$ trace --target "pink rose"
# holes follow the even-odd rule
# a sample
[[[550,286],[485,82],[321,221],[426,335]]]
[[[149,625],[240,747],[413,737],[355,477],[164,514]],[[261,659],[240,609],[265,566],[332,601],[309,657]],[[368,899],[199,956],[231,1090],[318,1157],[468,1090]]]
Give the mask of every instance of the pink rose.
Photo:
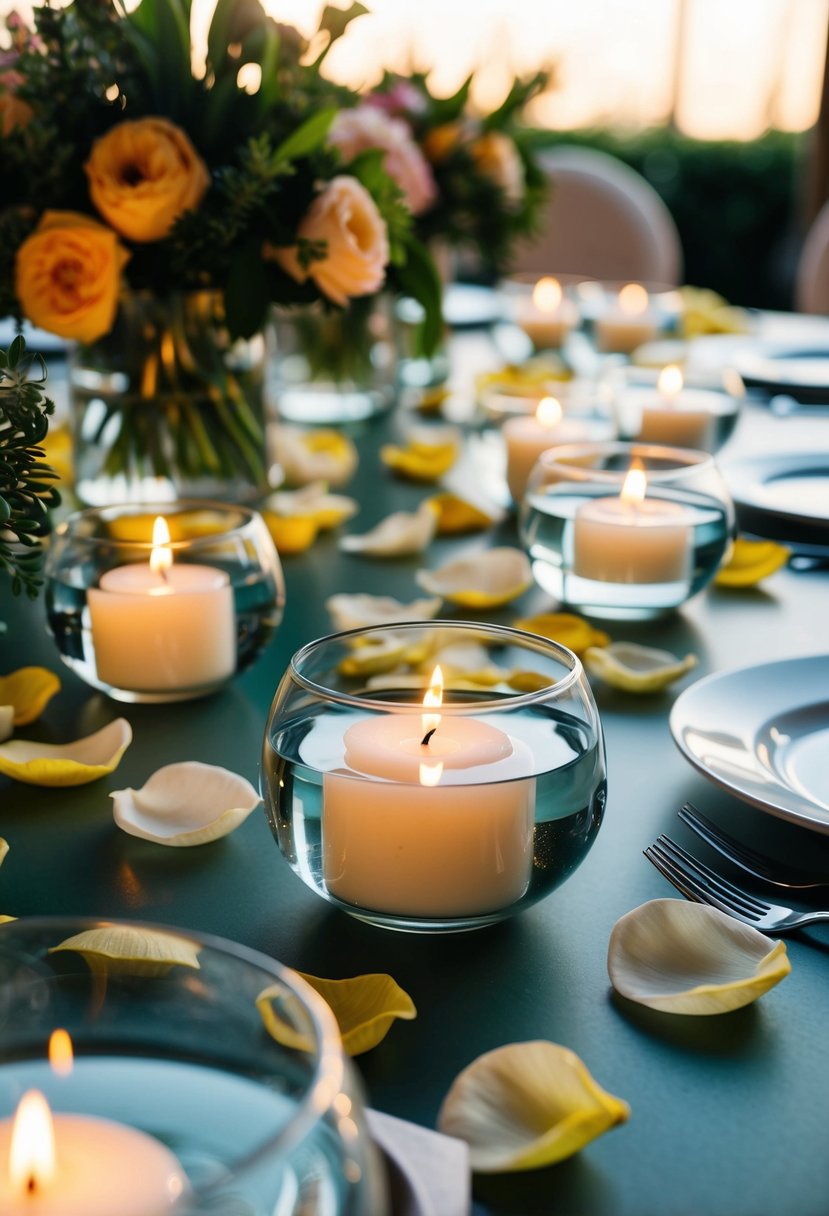
[[[329,142],[340,150],[345,160],[350,161],[366,149],[377,148],[386,150],[382,166],[403,192],[410,211],[416,215],[426,210],[435,199],[436,189],[430,166],[412,136],[408,126],[402,119],[391,117],[373,105],[362,105],[342,111],[337,115],[329,134]]]
[[[423,114],[427,107],[426,99],[421,91],[407,79],[398,79],[391,87],[383,91],[368,94],[365,99],[366,104],[392,115]]]
[[[284,248],[266,247],[265,254],[275,259],[286,272],[301,283],[311,276],[327,298],[344,307],[349,298],[375,293],[383,285],[389,254],[387,228],[371,195],[355,178],[343,175],[334,178],[314,201],[298,228],[298,237],[311,242],[325,242],[328,251],[323,259],[313,260],[305,268],[299,263],[296,247]]]
[[[501,188],[508,204],[519,207],[523,199],[525,188],[525,177],[523,163],[512,139],[500,132],[492,131],[481,136],[472,146],[471,151],[480,171]]]

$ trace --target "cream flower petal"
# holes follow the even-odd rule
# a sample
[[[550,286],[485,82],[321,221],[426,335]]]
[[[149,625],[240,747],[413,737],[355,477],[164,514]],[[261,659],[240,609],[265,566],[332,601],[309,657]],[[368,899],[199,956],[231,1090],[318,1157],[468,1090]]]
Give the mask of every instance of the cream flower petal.
[[[297,972],[326,1001],[337,1019],[345,1051],[352,1057],[374,1048],[385,1037],[395,1019],[412,1020],[416,1015],[416,1009],[409,995],[388,974],[368,974],[340,980],[325,979]],[[257,1006],[269,1033],[283,1045],[310,1048],[310,1041],[281,1015],[286,990],[277,984],[266,988],[257,999]],[[274,1007],[274,998],[280,999],[280,1008]]]
[[[470,1149],[470,1164],[474,1171],[484,1173],[533,1169],[551,1165],[577,1152],[590,1141],[629,1117],[629,1105],[600,1088],[576,1053],[546,1040],[511,1044],[482,1055],[458,1075],[444,1101],[438,1117],[438,1127],[444,1133],[466,1141]]]
[[[330,486],[339,486],[348,481],[355,471],[358,463],[357,450],[352,441],[339,431],[321,428],[313,431],[303,431],[299,428],[272,425],[268,429],[268,439],[273,458],[282,468],[286,483],[299,486],[324,480]]]
[[[440,666],[445,680],[454,681],[459,676],[477,685],[493,686],[509,678],[511,672],[492,663],[486,647],[477,642],[456,642],[439,648],[428,660],[430,674],[436,664]]]
[[[381,448],[380,457],[385,465],[402,476],[415,481],[426,482],[435,481],[449,471],[457,460],[461,447],[461,436],[457,428],[451,427],[416,428],[409,436],[405,448],[387,444]]]
[[[355,594],[339,593],[329,598],[325,603],[335,629],[343,631],[355,628],[412,621],[429,620],[433,619],[441,607],[442,599],[438,597],[416,600],[406,604],[391,597],[384,597],[368,594]]]
[[[503,509],[488,503],[477,503],[448,491],[432,496],[429,500],[438,510],[438,524],[437,531],[439,535],[447,535],[464,534],[484,530],[497,524],[504,518],[506,513]]]
[[[0,678],[0,706],[12,705],[14,712],[14,726],[27,725],[38,718],[49,701],[61,687],[59,677],[44,667],[27,666]]]
[[[353,648],[352,652],[338,663],[338,673],[351,678],[366,676],[390,671],[406,660],[411,640],[406,632],[399,631],[392,633],[377,633],[369,639],[360,639],[362,644]]]
[[[415,576],[417,583],[428,592],[470,609],[481,610],[506,604],[521,595],[532,583],[532,574],[528,559],[522,551],[511,547],[502,547],[481,551],[448,563],[434,570],[419,570]]]
[[[9,850],[8,844],[6,840],[0,837],[0,864],[1,866]]]
[[[721,1014],[751,1003],[783,979],[791,970],[784,941],[776,943],[753,928],[710,906],[677,899],[658,899],[645,903],[619,919],[612,930],[608,952],[608,972],[614,988],[626,998],[664,1012],[697,1015]]]
[[[59,745],[17,740],[0,745],[0,772],[19,781],[31,784],[58,787],[84,784],[98,779],[114,770],[132,739],[132,731],[129,723],[120,717],[93,734],[68,744]]]
[[[421,504],[416,512],[393,512],[367,533],[343,537],[338,544],[343,551],[381,557],[410,555],[424,551],[435,535],[437,524],[437,513],[429,500]]]
[[[585,651],[583,657],[585,666],[590,673],[598,676],[614,687],[633,693],[651,693],[664,689],[696,667],[698,660],[692,653],[680,660],[669,652],[628,642],[618,642],[600,649],[592,646]]]
[[[530,633],[534,633],[559,643],[580,655],[589,647],[603,647],[608,645],[610,638],[606,633],[595,628],[584,618],[572,613],[558,612],[560,613],[543,613],[531,617],[518,619],[513,622],[513,627]]]
[[[167,765],[157,770],[139,790],[129,788],[112,792],[114,821],[128,834],[168,846],[187,847],[208,843],[228,834],[238,827],[260,803],[259,794],[246,779],[224,768],[194,761]]]
[[[326,530],[337,526],[357,513],[359,508],[356,500],[346,496],[329,493],[325,481],[315,481],[295,491],[280,491],[267,496],[261,510],[271,512],[282,518],[309,517],[313,519],[319,529]]]
[[[14,729],[14,706],[10,705],[0,705],[0,744],[12,736]]]
[[[92,971],[145,976],[161,976],[175,965],[199,969],[198,953],[201,947],[191,940],[170,933],[122,924],[112,924],[81,932],[50,948],[49,953],[70,951],[81,954]]]

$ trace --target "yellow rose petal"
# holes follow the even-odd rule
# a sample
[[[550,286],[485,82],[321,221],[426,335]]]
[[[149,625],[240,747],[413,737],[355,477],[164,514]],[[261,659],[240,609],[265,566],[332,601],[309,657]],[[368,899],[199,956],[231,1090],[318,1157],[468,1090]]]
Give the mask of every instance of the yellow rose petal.
[[[59,678],[50,670],[36,666],[22,667],[6,676],[0,677],[0,705],[10,705],[14,707],[14,726],[26,725],[38,718],[51,698],[58,692],[61,686]]]
[[[470,1165],[475,1172],[486,1173],[526,1170],[549,1166],[574,1154],[590,1141],[629,1117],[629,1105],[600,1088],[576,1053],[546,1040],[506,1045],[479,1057],[456,1078],[439,1112],[438,1127],[444,1133],[466,1141],[470,1149]]]
[[[393,445],[385,445],[381,448],[380,457],[385,465],[402,476],[420,482],[429,482],[437,480],[451,469],[459,455],[459,445],[454,441],[431,444],[416,440],[410,442],[404,449]]]
[[[44,459],[58,475],[59,481],[72,483],[74,474],[72,437],[68,425],[51,425],[46,436],[40,441],[40,445],[44,452]]]
[[[340,432],[329,428],[322,428],[311,431],[303,431],[299,428],[279,425],[269,427],[268,434],[273,450],[273,457],[283,470],[286,484],[302,486],[322,480],[331,486],[341,486],[355,473],[358,462],[358,452],[353,442]]]
[[[409,648],[409,640],[403,633],[393,633],[386,636],[378,634],[369,642],[355,647],[350,655],[340,661],[337,668],[340,674],[353,678],[387,672],[406,660],[407,652]]]
[[[345,1051],[351,1056],[362,1054],[376,1046],[386,1035],[395,1019],[412,1020],[416,1015],[416,1009],[409,995],[388,974],[368,974],[340,980],[325,979],[299,972],[300,976],[328,1003],[338,1023]],[[273,985],[260,994],[257,1004],[266,1027],[274,1038],[288,1046],[300,1046],[300,1037],[279,1015],[274,1008],[273,997],[284,995],[281,985]]]
[[[464,534],[484,530],[499,522],[501,515],[496,511],[489,513],[472,503],[451,492],[445,492],[433,496],[428,500],[436,508],[438,516],[437,531],[439,535],[447,535]]]
[[[529,633],[534,633],[565,646],[577,654],[581,654],[589,647],[603,647],[609,645],[610,639],[606,633],[595,628],[583,618],[571,613],[543,613],[527,618],[521,618],[513,622],[513,627]]]
[[[714,579],[716,585],[729,588],[752,587],[785,565],[791,555],[791,550],[785,546],[772,541],[759,540],[755,541],[740,537],[735,541],[729,562],[720,569]]]
[[[0,745],[0,773],[29,784],[58,787],[86,784],[112,772],[117,766],[124,752],[132,740],[131,727],[125,719],[117,719],[94,734],[65,745],[43,744],[32,741],[16,740]]]
[[[516,670],[510,674],[506,682],[510,688],[519,693],[532,693],[548,687],[555,683],[555,678],[531,671]]]
[[[532,574],[528,559],[522,551],[507,546],[477,552],[467,557],[452,561],[434,570],[418,570],[415,577],[419,585],[429,592],[461,606],[480,611],[501,606],[520,596],[532,584]]]
[[[584,664],[590,674],[598,676],[612,686],[628,692],[646,694],[663,690],[697,666],[698,658],[691,653],[680,660],[669,652],[642,646],[636,643],[618,642],[603,648],[589,647],[583,654]]]
[[[8,844],[6,840],[0,837],[0,864],[1,866],[9,850]]]
[[[49,953],[71,951],[81,955],[92,971],[153,977],[165,974],[173,965],[199,969],[198,955],[201,946],[187,938],[164,932],[123,924],[112,924],[81,932],[50,948]]]
[[[285,517],[264,509],[262,515],[277,549],[281,554],[288,555],[304,552],[312,545],[318,535],[319,525],[313,516],[305,516]]]

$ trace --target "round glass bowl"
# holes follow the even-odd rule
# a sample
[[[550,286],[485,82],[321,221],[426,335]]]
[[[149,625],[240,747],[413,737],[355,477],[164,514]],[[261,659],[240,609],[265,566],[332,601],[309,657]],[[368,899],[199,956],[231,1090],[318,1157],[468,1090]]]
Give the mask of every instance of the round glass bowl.
[[[730,382],[723,378],[687,378],[678,366],[670,365],[660,370],[629,365],[610,369],[604,381],[605,389],[612,400],[620,438],[717,452],[734,433],[744,396],[742,383],[736,375]]]
[[[0,1141],[7,1137],[22,1095],[33,1088],[45,1096],[53,1116],[58,1170],[42,1196],[49,1211],[120,1212],[135,1216],[193,1216],[219,1212],[250,1216],[368,1216],[387,1213],[384,1173],[364,1124],[361,1100],[330,1009],[297,975],[267,957],[224,940],[163,926],[56,919],[22,919],[4,926],[0,942]],[[70,1033],[75,1063],[55,1073],[47,1060],[50,1036],[58,1027]],[[152,935],[145,956],[129,944],[145,931]],[[50,1189],[57,1188],[68,1206],[47,1203]],[[114,936],[122,958],[106,958]],[[108,935],[109,945],[93,941],[100,932]],[[42,1210],[35,1194],[31,1211]]]
[[[123,702],[166,702],[210,694],[251,663],[270,638],[281,617],[284,600],[282,571],[274,545],[262,517],[253,510],[214,502],[182,501],[170,504],[140,504],[90,509],[73,514],[57,527],[45,566],[47,622],[63,661],[92,686]]]
[[[539,274],[522,273],[508,277],[502,284],[505,318],[524,332],[534,351],[559,350],[566,346],[569,336],[580,323],[580,311],[576,288],[581,280],[571,275]]]
[[[601,825],[606,797],[604,744],[598,713],[578,658],[562,646],[521,631],[483,624],[434,621],[356,630],[317,640],[295,653],[276,693],[265,732],[262,773],[266,812],[281,851],[304,882],[329,902],[360,919],[389,928],[428,932],[473,929],[500,921],[545,897],[574,871],[589,850]],[[446,683],[440,699],[438,666]]]
[[[676,328],[682,311],[681,297],[676,288],[668,284],[629,281],[605,282],[585,279],[575,290],[586,331],[592,338],[596,351],[602,354],[629,354],[642,344]]]
[[[614,442],[556,447],[542,454],[532,472],[520,513],[519,530],[538,584],[562,603],[604,618],[646,619],[677,608],[709,582],[730,550],[735,529],[735,512],[724,481],[709,453],[652,444]]]

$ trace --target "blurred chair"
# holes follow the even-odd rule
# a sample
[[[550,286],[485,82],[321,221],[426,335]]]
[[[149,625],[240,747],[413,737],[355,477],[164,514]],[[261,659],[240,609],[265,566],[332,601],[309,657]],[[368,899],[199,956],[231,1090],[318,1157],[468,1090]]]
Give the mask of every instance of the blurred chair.
[[[513,266],[515,272],[570,273],[609,280],[639,279],[678,285],[682,271],[682,250],[678,232],[671,214],[657,193],[640,174],[610,155],[585,147],[570,146],[544,151],[539,159],[551,182],[551,195],[539,235],[520,244]]]
[[[807,234],[799,257],[795,283],[795,307],[800,312],[818,314],[829,314],[829,202],[826,202],[818,213]]]

